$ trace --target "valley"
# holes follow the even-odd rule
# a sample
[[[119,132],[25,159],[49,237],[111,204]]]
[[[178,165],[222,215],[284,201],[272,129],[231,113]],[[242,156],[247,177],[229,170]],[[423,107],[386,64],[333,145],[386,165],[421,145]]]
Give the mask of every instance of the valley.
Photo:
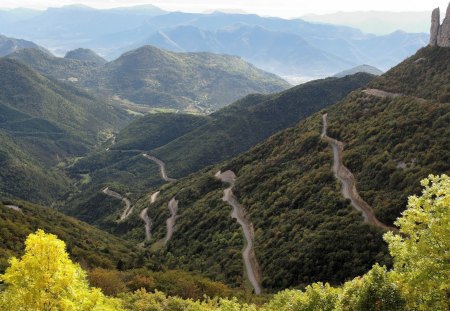
[[[25,9],[0,10],[0,235],[0,310],[54,310],[125,311],[129,310],[270,311],[324,310],[335,311],[373,311],[447,310],[450,305],[448,251],[450,244],[450,31],[450,4],[442,21],[439,8],[432,11],[430,35],[397,31],[387,34],[369,34],[352,27],[312,22],[297,18],[266,17],[246,12],[171,12],[151,5],[97,9],[78,4],[41,10]],[[312,77],[311,81],[291,85],[278,75]],[[366,18],[415,15],[368,12]],[[358,3],[370,9],[382,3]],[[356,23],[357,15],[347,14]]]

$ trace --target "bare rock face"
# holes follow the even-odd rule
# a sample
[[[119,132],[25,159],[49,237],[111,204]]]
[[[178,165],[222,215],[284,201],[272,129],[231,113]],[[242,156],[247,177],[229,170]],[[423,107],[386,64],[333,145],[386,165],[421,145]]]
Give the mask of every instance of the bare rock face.
[[[445,18],[442,24],[439,28],[437,40],[437,45],[441,47],[450,47],[450,3],[449,5],[446,14]]]
[[[440,25],[440,10],[441,9],[437,8],[433,10],[432,15],[431,21],[430,38],[430,45],[432,46],[436,46],[437,44],[438,37]]]

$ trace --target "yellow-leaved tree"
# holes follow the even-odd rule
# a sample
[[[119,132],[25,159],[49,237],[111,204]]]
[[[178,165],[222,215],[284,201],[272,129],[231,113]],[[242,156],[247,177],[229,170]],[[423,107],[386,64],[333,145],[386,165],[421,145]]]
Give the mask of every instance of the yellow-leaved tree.
[[[395,224],[400,227],[400,234],[396,235],[389,233],[385,235],[385,239],[388,243],[390,252],[394,260],[394,269],[393,274],[407,298],[408,304],[407,308],[411,310],[426,310],[445,311],[450,310],[450,177],[446,175],[438,176],[431,175],[421,182],[424,189],[421,197],[413,196],[409,198],[408,207],[402,214]]]
[[[21,259],[14,258],[10,259],[10,266],[0,278],[7,287],[0,294],[0,310],[19,311],[23,310],[32,311],[67,311],[103,310],[102,311],[122,310],[120,300],[104,296],[100,290],[95,288],[89,288],[85,273],[78,264],[74,264],[70,259],[66,251],[65,243],[52,234],[47,234],[40,229],[34,234],[30,234],[25,243],[25,253]]]

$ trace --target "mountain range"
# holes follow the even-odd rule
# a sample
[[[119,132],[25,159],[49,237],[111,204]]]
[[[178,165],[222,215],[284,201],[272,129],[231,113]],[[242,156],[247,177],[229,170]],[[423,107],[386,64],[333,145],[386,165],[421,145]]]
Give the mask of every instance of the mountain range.
[[[218,171],[232,170],[237,176],[233,192],[245,211],[245,218],[253,226],[255,255],[259,263],[262,287],[270,290],[296,286],[319,280],[339,283],[346,279],[362,273],[375,262],[390,264],[381,235],[404,208],[409,194],[420,193],[419,181],[431,173],[449,173],[449,106],[444,97],[446,90],[441,88],[442,78],[446,76],[449,50],[445,48],[426,48],[382,76],[370,82],[365,89],[355,90],[338,103],[308,117],[293,127],[278,133],[246,152],[232,159],[196,172],[179,180],[154,189],[149,194],[161,191],[155,203],[147,195],[133,204],[137,212],[121,225],[122,233],[129,226],[128,232],[136,232],[135,226],[143,226],[137,214],[146,208],[152,223],[152,237],[148,243],[160,260],[185,269],[199,271],[213,278],[237,285],[242,284],[242,260],[240,250],[244,242],[240,226],[229,217],[230,207],[222,200],[225,187],[216,177]],[[356,180],[359,194],[373,210],[379,224],[365,222],[363,216],[341,193],[339,184],[333,174],[333,152],[323,134],[325,111],[328,116],[328,135],[343,142],[343,162]],[[158,246],[166,233],[165,221],[171,217],[168,204],[174,197],[178,202],[175,230],[165,249]],[[403,76],[416,76],[420,73],[427,91],[414,89]],[[393,87],[380,89],[385,83]],[[416,62],[424,57],[428,62]],[[140,239],[144,239],[144,232],[142,228]],[[440,91],[426,93],[434,89]]]
[[[18,26],[16,30],[60,44],[60,58],[32,42],[0,36],[0,46],[7,55],[0,60],[0,309],[15,310],[16,295],[34,295],[51,303],[58,300],[65,306],[74,302],[60,297],[68,292],[84,298],[83,288],[116,310],[156,309],[161,310],[379,310],[445,310],[448,305],[447,260],[450,156],[450,49],[445,39],[450,30],[450,7],[441,26],[438,9],[433,12],[432,40],[428,46],[415,50],[425,35],[396,32],[381,36],[366,34],[354,28],[240,14],[215,13],[207,14],[168,13],[151,6],[100,11],[79,5],[37,12],[30,10],[0,11],[0,27]],[[246,61],[249,57],[272,69],[297,76],[296,67],[314,76],[343,67],[339,74],[294,86]],[[77,285],[59,282],[67,273],[46,274],[50,266],[75,274]],[[51,256],[56,248],[62,261],[36,262],[32,249]],[[383,73],[371,65],[375,62],[384,64],[411,55]],[[122,54],[111,61],[103,52]],[[166,49],[144,44],[154,40]],[[72,267],[70,260],[75,260],[84,271]],[[78,40],[86,44],[67,49]],[[64,243],[38,229],[57,235]],[[34,236],[25,243],[26,235],[35,232]],[[22,260],[7,260],[24,254]],[[36,274],[44,276],[35,283]]]
[[[41,73],[54,79],[67,82],[76,86],[83,88],[133,111],[148,111],[153,108],[187,111],[201,113],[210,112],[229,104],[241,97],[251,93],[268,93],[280,91],[289,87],[288,83],[275,75],[263,71],[247,63],[238,57],[205,53],[175,53],[166,51],[150,46],[146,46],[127,52],[117,59],[107,63],[92,51],[84,50],[75,50],[67,54],[64,58],[56,57],[36,49],[21,49],[7,56],[26,64]]]
[[[106,150],[99,150],[76,162],[68,171],[74,178],[90,175],[90,182],[82,185],[77,193],[67,200],[66,212],[83,220],[99,225],[103,228],[117,232],[122,230],[113,223],[117,218],[117,213],[111,213],[112,208],[118,212],[121,208],[120,200],[115,203],[98,191],[107,187],[126,194],[133,202],[145,194],[148,188],[161,185],[164,181],[160,178],[158,165],[141,156],[146,153],[165,160],[168,175],[177,178],[186,176],[210,165],[232,157],[254,146],[278,131],[291,126],[300,120],[323,108],[335,103],[352,91],[367,84],[374,77],[367,74],[359,74],[339,79],[331,78],[310,82],[273,95],[250,95],[208,116],[193,116],[168,113],[149,115],[137,119],[119,132],[111,146]]]
[[[125,111],[102,102],[91,95],[71,86],[55,81],[50,80],[18,62],[10,59],[0,58],[0,112],[0,133],[2,137],[1,152],[2,169],[0,173],[2,180],[9,180],[0,184],[0,194],[7,197],[25,198],[39,202],[47,202],[60,196],[67,191],[69,181],[65,175],[59,171],[51,168],[68,158],[73,158],[84,154],[106,139],[111,132],[116,131],[127,123],[131,119]],[[38,189],[32,185],[42,185]]]
[[[343,25],[353,27],[361,30],[366,33],[371,33],[381,35],[388,34],[399,30],[411,33],[428,33],[430,18],[428,11],[408,12],[369,11],[361,11],[359,12],[340,12],[328,14],[311,14],[300,17],[307,21],[319,23],[325,23],[337,25]]]
[[[71,50],[82,47],[92,49],[108,60],[112,60],[127,51],[148,44],[178,52],[209,52],[236,55],[261,68],[287,77],[323,77],[362,64],[367,64],[386,70],[393,66],[427,43],[429,35],[422,33],[407,33],[399,31],[384,35],[367,34],[351,27],[308,22],[301,19],[286,20],[278,18],[262,17],[250,14],[238,14],[215,12],[209,14],[166,12],[153,7],[109,10],[98,10],[85,7],[70,6],[59,8],[52,8],[32,15],[26,20],[7,22],[2,27],[4,33],[10,36],[19,37],[34,41],[62,55]]]

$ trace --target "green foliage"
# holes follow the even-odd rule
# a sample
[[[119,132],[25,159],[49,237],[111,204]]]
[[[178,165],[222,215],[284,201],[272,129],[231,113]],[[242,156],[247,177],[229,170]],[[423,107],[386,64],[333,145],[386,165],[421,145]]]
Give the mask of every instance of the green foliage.
[[[72,59],[53,57],[37,50],[28,49],[19,51],[10,56],[21,61],[42,73],[59,80],[77,79],[73,84],[91,89],[107,97],[116,97],[117,95],[126,100],[131,101],[131,105],[138,104],[149,107],[172,108],[179,110],[202,112],[216,110],[250,93],[270,93],[280,91],[287,88],[289,84],[277,76],[263,71],[234,56],[218,55],[207,53],[177,53],[165,51],[150,46],[146,46],[126,53],[114,61],[101,66],[92,63]]]
[[[111,269],[120,266],[123,268],[132,267],[137,257],[138,250],[129,243],[75,219],[66,216],[50,208],[45,208],[25,202],[14,202],[13,204],[17,205],[21,208],[20,212],[0,206],[0,271],[4,271],[7,265],[7,259],[12,256],[19,256],[24,245],[24,242],[28,234],[40,228],[46,231],[57,235],[66,241],[68,247],[68,251],[73,258],[85,266],[110,268]]]
[[[345,165],[352,171],[356,178],[360,195],[374,208],[377,218],[386,223],[391,224],[400,214],[406,205],[408,194],[420,194],[419,181],[433,173],[450,173],[450,146],[448,137],[450,137],[450,105],[430,101],[423,101],[407,96],[403,96],[393,99],[376,97],[358,92],[350,95],[344,103],[329,110],[329,136],[334,137],[346,143],[343,155]]]
[[[149,114],[137,119],[119,132],[116,138],[116,142],[110,149],[131,149],[150,150],[164,145],[174,139],[181,136],[206,123],[209,118],[194,115],[184,114],[156,113],[158,114]]]
[[[274,95],[251,95],[205,118],[176,114],[164,114],[148,115],[133,122],[117,135],[116,143],[109,152],[96,152],[77,162],[70,170],[73,175],[90,173],[93,182],[81,188],[82,192],[70,199],[66,211],[77,217],[113,230],[114,224],[107,220],[113,208],[114,221],[122,205],[120,201],[106,200],[98,191],[105,185],[114,186],[117,191],[138,198],[146,193],[150,187],[155,187],[161,184],[157,166],[139,155],[138,151],[126,153],[112,150],[117,149],[140,149],[147,150],[154,149],[149,153],[158,155],[167,162],[168,176],[175,177],[184,176],[203,167],[233,156],[253,146],[277,131],[292,125],[299,120],[322,108],[339,100],[352,90],[362,86],[373,78],[369,75],[362,74],[340,79],[328,79],[311,82]]]
[[[10,266],[3,275],[0,275],[0,280],[6,284],[6,288],[0,294],[0,309],[5,310],[16,311],[23,310],[91,310],[106,311],[121,310],[120,301],[116,299],[107,298],[97,289],[90,289],[87,282],[85,273],[80,266],[71,261],[65,249],[65,243],[52,234],[46,234],[41,229],[34,234],[30,234],[26,241],[25,253],[20,260],[16,258],[10,259]]]
[[[415,196],[409,197],[408,209],[402,213],[402,217],[396,221],[396,225],[400,227],[400,236],[389,233],[384,236],[389,245],[389,249],[394,261],[395,274],[402,289],[408,296],[408,305],[409,309],[426,310],[448,310],[450,306],[450,256],[449,252],[450,246],[450,179],[447,175],[437,176],[431,175],[422,181],[422,186],[425,187],[420,197]]]
[[[291,126],[315,112],[339,101],[350,92],[367,84],[374,77],[367,74],[359,74],[339,79],[331,78],[309,82],[295,87],[283,92],[272,95],[250,95],[211,115],[209,122],[151,152],[166,162],[168,171],[172,176],[181,177],[207,166],[232,157],[247,150],[277,132]]]
[[[359,311],[400,311],[405,309],[405,300],[401,291],[386,271],[386,267],[381,267],[377,264],[366,274],[361,278],[357,278],[344,284],[342,291],[342,295],[339,300],[338,310]]]
[[[203,300],[205,296],[210,297],[227,297],[238,296],[242,297],[244,293],[230,288],[222,283],[212,281],[199,275],[179,270],[152,271],[141,269],[121,271],[96,268],[88,272],[88,278],[91,285],[100,288],[106,294],[115,296],[120,293],[129,292],[133,292],[142,288],[149,292],[160,291],[170,296],[177,296],[186,299]]]
[[[85,154],[89,150],[93,149],[101,140],[100,133],[106,130],[118,129],[129,119],[124,113],[98,100],[84,92],[59,82],[49,80],[16,61],[8,59],[0,59],[0,138],[2,142],[0,146],[0,160],[2,164],[2,169],[0,173],[0,194],[4,196],[13,197],[47,203],[56,199],[68,190],[70,180],[61,172],[53,167],[68,158]],[[41,188],[34,187],[39,184]]]
[[[444,103],[450,103],[450,49],[442,47],[432,47],[428,46],[420,50],[414,55],[404,61],[380,77],[374,80],[369,86],[396,93],[401,93],[426,99],[437,100]]]
[[[339,288],[332,288],[329,284],[315,283],[306,287],[305,291],[291,290],[286,290],[278,293],[260,310],[267,311],[275,310],[284,311],[331,311],[335,310],[341,291]]]

